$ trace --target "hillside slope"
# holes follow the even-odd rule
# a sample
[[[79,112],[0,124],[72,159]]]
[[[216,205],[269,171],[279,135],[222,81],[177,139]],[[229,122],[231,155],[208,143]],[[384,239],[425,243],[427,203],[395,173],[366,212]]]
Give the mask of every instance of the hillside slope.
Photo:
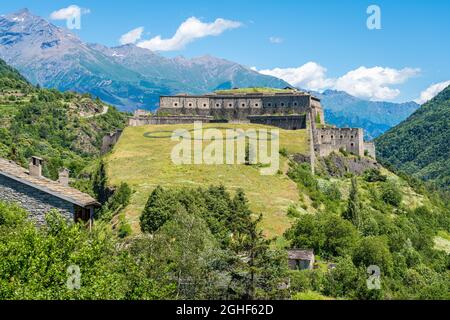
[[[36,88],[29,83],[15,70],[0,59],[0,157],[11,159],[27,167],[30,156],[35,155],[45,159],[44,174],[49,177],[55,179],[60,168],[64,166],[70,169],[72,176],[77,175],[84,166],[93,158],[99,156],[103,136],[113,130],[125,126],[125,115],[119,112],[113,107],[109,107],[99,100],[94,100],[88,95],[82,95],[71,92],[62,93],[54,90]]]
[[[258,166],[238,165],[174,165],[170,158],[172,149],[178,143],[171,140],[171,131],[184,128],[191,131],[192,125],[185,125],[168,125],[133,127],[127,127],[118,143],[114,148],[112,154],[107,157],[109,181],[114,185],[118,185],[122,182],[127,182],[136,191],[132,198],[130,206],[126,210],[126,214],[135,232],[139,230],[139,218],[149,195],[156,186],[161,185],[165,187],[205,187],[222,184],[233,192],[238,188],[243,188],[250,200],[252,209],[258,213],[263,213],[262,227],[268,236],[280,235],[290,224],[289,219],[286,215],[287,208],[298,201],[298,192],[294,183],[288,179],[285,174],[280,174],[265,176],[261,175]],[[308,153],[308,147],[306,130],[289,131],[280,129],[280,148],[286,148],[293,153]],[[265,126],[255,125],[207,124],[204,128],[218,128],[222,131],[226,128],[269,128]],[[287,171],[287,158],[281,158],[280,170]],[[211,142],[205,142],[204,148]]]
[[[384,161],[402,171],[419,178],[432,181],[445,188],[450,189],[450,87],[447,87],[433,99],[426,103],[406,120],[383,135],[376,140],[378,156]]]

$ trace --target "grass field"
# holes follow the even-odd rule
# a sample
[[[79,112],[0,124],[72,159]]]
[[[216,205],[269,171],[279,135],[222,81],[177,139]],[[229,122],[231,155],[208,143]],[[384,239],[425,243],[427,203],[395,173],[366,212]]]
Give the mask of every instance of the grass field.
[[[131,225],[134,232],[139,232],[139,217],[152,190],[158,185],[174,187],[181,187],[185,186],[194,187],[224,184],[232,193],[238,188],[244,188],[250,201],[251,208],[257,213],[263,213],[262,228],[268,237],[280,235],[290,226],[291,221],[286,215],[288,205],[298,203],[298,191],[296,186],[285,174],[287,167],[287,159],[280,156],[280,168],[281,172],[275,175],[262,176],[257,166],[239,165],[174,165],[170,157],[173,147],[179,143],[170,139],[171,131],[182,128],[189,130],[193,130],[193,125],[151,125],[139,127],[127,127],[118,143],[107,157],[109,179],[111,184],[116,185],[123,181],[128,183],[135,191],[130,204],[125,211],[126,218]],[[308,139],[306,130],[289,131],[280,129],[280,148],[285,148],[291,153],[308,153]],[[226,128],[240,128],[244,130],[254,128],[275,129],[269,126],[244,124],[204,124],[203,129],[216,128],[224,132]],[[203,148],[210,143],[205,142]]]

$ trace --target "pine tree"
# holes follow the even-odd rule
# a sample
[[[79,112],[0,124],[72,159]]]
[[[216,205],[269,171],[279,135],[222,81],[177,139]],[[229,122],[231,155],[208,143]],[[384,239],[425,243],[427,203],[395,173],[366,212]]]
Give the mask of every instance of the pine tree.
[[[140,227],[143,232],[153,233],[165,224],[168,220],[172,218],[176,211],[182,209],[182,207],[174,193],[164,189],[160,186],[157,186],[150,196],[147,202],[143,212],[140,218]]]

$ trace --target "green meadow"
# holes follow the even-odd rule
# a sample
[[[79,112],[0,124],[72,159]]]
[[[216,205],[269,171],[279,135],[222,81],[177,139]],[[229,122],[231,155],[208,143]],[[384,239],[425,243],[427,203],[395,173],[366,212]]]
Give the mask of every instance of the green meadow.
[[[130,205],[125,209],[125,216],[135,233],[139,232],[139,217],[152,190],[159,185],[167,187],[205,187],[222,184],[232,192],[239,188],[243,188],[250,201],[250,205],[254,212],[263,214],[263,220],[261,226],[268,237],[281,235],[291,224],[291,218],[287,217],[286,212],[289,205],[298,203],[299,193],[296,184],[285,175],[288,168],[288,159],[280,155],[280,162],[279,171],[274,175],[261,175],[260,170],[263,165],[227,164],[214,165],[202,164],[175,165],[171,158],[172,149],[180,142],[172,141],[171,136],[173,131],[179,129],[185,129],[191,134],[194,142],[194,127],[192,123],[182,125],[152,125],[137,127],[127,127],[118,143],[107,157],[107,170],[111,185],[118,185],[122,182],[127,182],[135,192],[132,197]],[[293,131],[278,129],[279,131],[280,150],[284,148],[291,154],[296,153],[309,154],[307,130],[299,130]],[[217,128],[225,136],[226,129],[276,129],[268,126],[249,124],[204,124],[203,129]],[[212,142],[205,141],[202,146],[204,151]]]

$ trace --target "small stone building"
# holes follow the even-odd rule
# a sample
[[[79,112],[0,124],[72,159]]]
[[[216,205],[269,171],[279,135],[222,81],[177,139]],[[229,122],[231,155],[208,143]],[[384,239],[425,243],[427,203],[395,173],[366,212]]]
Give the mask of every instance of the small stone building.
[[[305,249],[289,249],[288,252],[288,264],[290,269],[294,270],[298,270],[313,269],[315,258],[313,250]]]
[[[29,170],[25,169],[11,161],[0,158],[0,200],[18,204],[30,213],[30,218],[40,224],[45,223],[45,214],[51,210],[56,209],[65,217],[69,220],[77,222],[82,221],[88,222],[92,225],[94,214],[94,210],[101,205],[91,196],[69,186],[69,177],[68,170],[64,169],[60,173],[58,181],[53,181],[42,176],[42,166],[43,160],[33,156],[29,166]]]

